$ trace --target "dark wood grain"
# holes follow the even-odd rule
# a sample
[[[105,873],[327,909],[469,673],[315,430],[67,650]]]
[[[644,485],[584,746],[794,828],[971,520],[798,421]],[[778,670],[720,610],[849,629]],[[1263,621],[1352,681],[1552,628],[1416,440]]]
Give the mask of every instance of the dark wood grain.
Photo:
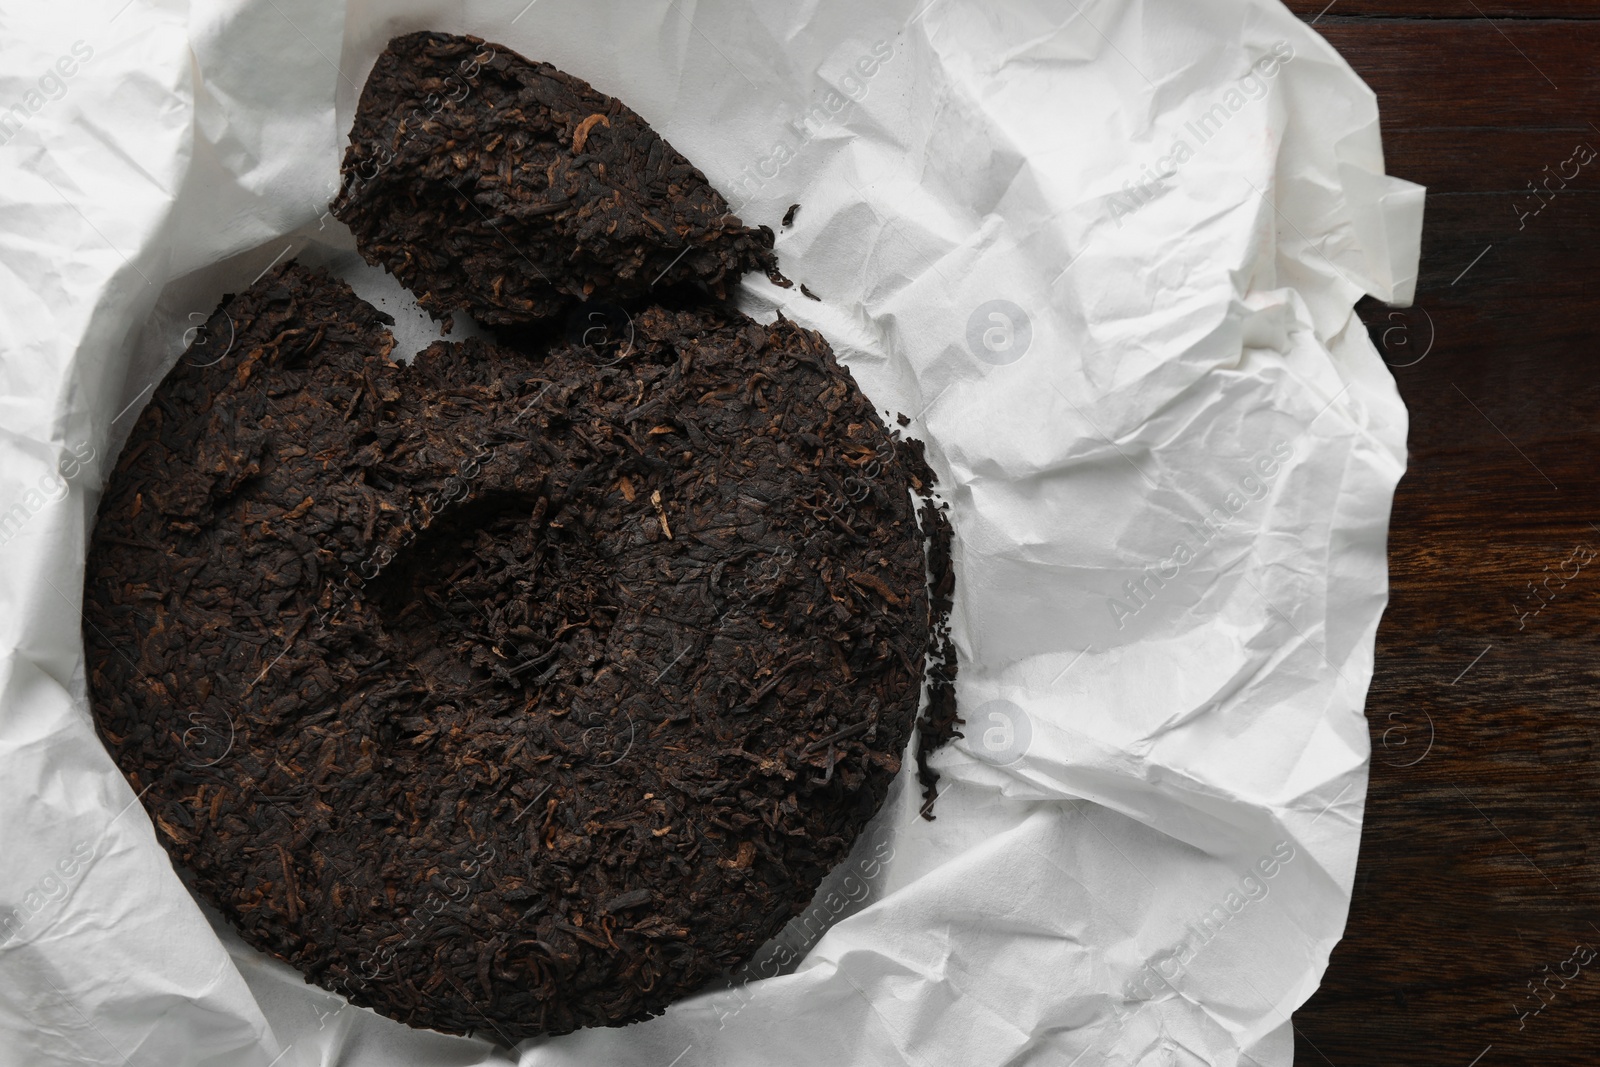
[[[1368,301],[1359,309],[1391,367],[1411,414],[1408,469],[1396,495],[1390,534],[1391,598],[1378,635],[1377,665],[1366,709],[1373,741],[1373,766],[1351,916],[1319,991],[1295,1017],[1297,1065],[1595,1065],[1600,1060],[1600,955],[1583,965],[1576,945],[1600,946],[1600,858],[1593,840],[1600,817],[1600,624],[1600,365],[1593,353],[1600,297],[1600,157],[1535,199],[1528,186],[1562,170],[1579,142],[1600,147],[1600,5],[1591,0],[1541,0],[1524,4],[1339,0],[1315,25],[1378,93],[1389,172],[1430,186],[1416,306],[1401,311]],[[1297,2],[1290,6],[1309,20],[1325,5]]]
[[[1485,19],[1324,19],[1316,29],[1356,67],[1379,97],[1386,129],[1437,127],[1466,130],[1486,127],[1517,130],[1548,128],[1555,124],[1584,126],[1597,121],[1594,106],[1600,86],[1600,21],[1546,20],[1507,22]],[[1536,172],[1544,161],[1531,161]]]
[[[1287,7],[1309,21],[1314,20],[1319,29],[1329,19],[1355,17],[1384,18],[1491,18],[1502,22],[1545,18],[1600,19],[1600,11],[1593,0],[1332,0],[1287,0]]]

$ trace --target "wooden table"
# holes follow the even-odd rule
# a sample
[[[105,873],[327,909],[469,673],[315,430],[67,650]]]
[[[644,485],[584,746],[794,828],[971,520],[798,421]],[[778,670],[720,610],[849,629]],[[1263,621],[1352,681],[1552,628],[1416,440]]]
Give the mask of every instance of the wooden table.
[[[1319,992],[1295,1016],[1297,1066],[1600,1065],[1600,873],[1591,844],[1600,813],[1600,771],[1595,760],[1600,680],[1600,365],[1594,343],[1600,307],[1600,0],[1335,0],[1293,0],[1290,6],[1328,39],[1378,94],[1388,172],[1429,186],[1416,306],[1400,312],[1369,301],[1359,307],[1411,413],[1409,468],[1397,491],[1389,544],[1391,598],[1378,635],[1376,672],[1367,704],[1374,763],[1351,914]]]

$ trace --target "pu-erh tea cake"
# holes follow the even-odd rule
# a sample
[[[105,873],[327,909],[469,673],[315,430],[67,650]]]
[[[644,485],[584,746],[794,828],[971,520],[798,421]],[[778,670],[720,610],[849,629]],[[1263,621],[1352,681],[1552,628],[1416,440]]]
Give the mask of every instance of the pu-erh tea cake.
[[[363,89],[343,166],[343,186],[331,209],[352,231],[367,262],[383,266],[415,294],[421,307],[441,316],[464,308],[483,324],[523,323],[556,315],[576,299],[626,300],[645,296],[651,289],[695,282],[720,298],[748,270],[776,275],[772,230],[746,228],[702,174],[631,109],[578,78],[475,37],[419,32],[395,38],[380,55]]]
[[[744,227],[704,177],[628,107],[565,73],[475,38],[417,32],[390,41],[362,92],[334,214],[350,226],[363,257],[390,270],[427,310],[518,331],[429,347],[408,364],[393,360],[389,320],[331,277],[289,262],[224,302],[139,415],[102,500],[86,566],[85,629],[91,699],[99,732],[139,795],[180,875],[254,946],[289,962],[315,983],[411,1025],[503,1042],[647,1018],[738,966],[804,908],[880,806],[914,730],[928,817],[937,784],[927,756],[956,732],[950,533],[919,444],[887,429],[820,336],[785,320],[758,324],[722,299],[745,271],[777,277],[771,229]],[[606,327],[557,340],[548,322],[592,308]],[[202,346],[225,334],[234,339],[219,358]]]
[[[880,805],[911,735],[925,680],[931,693],[919,745],[925,755],[955,728],[948,632],[950,535],[919,445],[889,432],[820,336],[783,320],[764,326],[721,304],[637,308],[627,341],[516,351],[483,339],[433,345],[408,364],[393,361],[386,319],[338,281],[290,262],[219,306],[207,333],[236,339],[220,358],[197,345],[174,366],[139,416],[102,500],[87,562],[84,633],[96,725],[188,885],[257,948],[289,962],[314,982],[405,1023],[505,1042],[646,1018],[736,967],[801,911]]]

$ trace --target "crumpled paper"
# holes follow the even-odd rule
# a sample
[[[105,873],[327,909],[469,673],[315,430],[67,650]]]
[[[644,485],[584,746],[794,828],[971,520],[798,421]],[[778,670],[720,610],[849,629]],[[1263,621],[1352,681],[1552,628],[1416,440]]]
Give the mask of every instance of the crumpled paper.
[[[1362,710],[1386,588],[1385,538],[1392,491],[1404,467],[1405,409],[1351,306],[1364,292],[1403,305],[1415,287],[1423,190],[1384,175],[1374,97],[1326,43],[1272,0],[920,0],[877,4],[659,1],[92,0],[84,6],[4,4],[0,93],[0,606],[0,1064],[350,1065],[1047,1064],[1290,1064],[1292,1011],[1313,992],[1345,922],[1359,841],[1370,744]],[[908,775],[810,909],[729,982],[642,1024],[528,1042],[516,1050],[410,1029],[349,1005],[245,945],[183,890],[134,795],[96,738],[85,698],[79,607],[85,540],[109,466],[154,384],[197,333],[216,301],[290,254],[348,264],[349,236],[325,214],[360,85],[386,39],[422,27],[475,34],[576,73],[637,109],[724,192],[747,223],[772,225],[801,204],[777,245],[784,271],[822,299],[747,279],[741,304],[821,329],[878,407],[910,416],[951,505],[959,572],[954,625],[966,737],[937,756],[942,789],[930,823]],[[364,293],[404,319],[404,294],[379,272],[350,269]],[[397,331],[412,351],[432,332],[414,313]]]

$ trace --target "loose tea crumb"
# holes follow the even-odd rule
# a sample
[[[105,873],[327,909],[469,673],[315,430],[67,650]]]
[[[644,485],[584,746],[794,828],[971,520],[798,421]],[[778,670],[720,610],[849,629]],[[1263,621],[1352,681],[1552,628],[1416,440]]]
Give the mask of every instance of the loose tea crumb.
[[[820,336],[781,319],[767,327],[726,308],[644,309],[625,340],[520,353],[483,340],[435,344],[408,366],[391,361],[387,319],[330,278],[289,263],[222,305],[238,340],[222,360],[179,360],[139,417],[102,502],[86,569],[85,612],[90,691],[98,727],[188,883],[255,946],[290,962],[315,982],[405,1023],[504,1041],[643,1019],[736,966],[801,910],[880,805],[910,737],[929,653],[938,662],[917,747],[923,785],[934,786],[924,757],[954,730],[950,533],[919,444],[892,437]]]
[[[576,299],[626,300],[642,297],[655,287],[697,282],[721,299],[746,271],[759,270],[778,280],[772,230],[746,228],[701,173],[628,107],[573,76],[475,37],[420,31],[395,38],[381,54],[363,89],[342,168],[343,185],[331,211],[354,232],[362,257],[389,270],[436,317],[464,309],[489,326],[525,323],[559,314]]]

